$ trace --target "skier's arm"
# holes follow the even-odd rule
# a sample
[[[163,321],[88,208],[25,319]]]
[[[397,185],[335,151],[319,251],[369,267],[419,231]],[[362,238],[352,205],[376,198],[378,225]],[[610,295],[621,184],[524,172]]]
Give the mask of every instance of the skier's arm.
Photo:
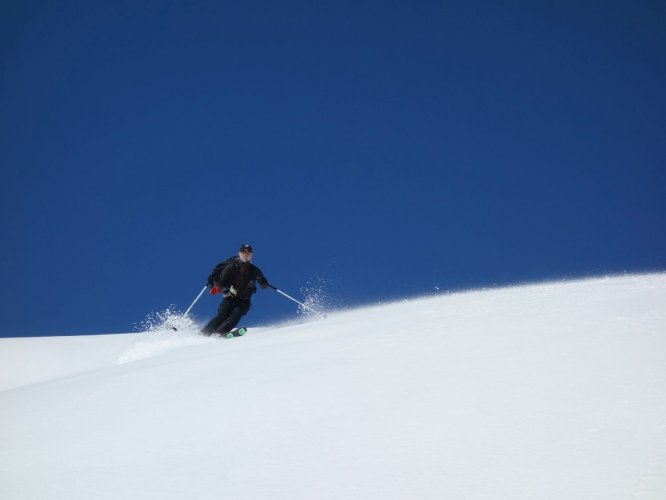
[[[232,264],[226,267],[222,273],[219,279],[215,284],[219,289],[224,289],[230,286],[232,278],[233,271],[235,266]]]
[[[257,279],[257,281],[262,289],[265,289],[269,287],[267,279],[262,275]]]
[[[258,267],[254,266],[255,272],[255,279],[262,289],[265,289],[269,287],[268,282],[263,273]]]

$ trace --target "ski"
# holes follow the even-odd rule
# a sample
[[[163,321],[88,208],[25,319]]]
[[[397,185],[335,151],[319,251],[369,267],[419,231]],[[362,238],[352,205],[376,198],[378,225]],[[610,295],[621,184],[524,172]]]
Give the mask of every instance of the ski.
[[[233,338],[242,336],[246,334],[247,332],[247,328],[243,327],[239,327],[233,329],[229,332],[225,334],[223,333],[214,333],[210,336],[213,337],[220,337]]]

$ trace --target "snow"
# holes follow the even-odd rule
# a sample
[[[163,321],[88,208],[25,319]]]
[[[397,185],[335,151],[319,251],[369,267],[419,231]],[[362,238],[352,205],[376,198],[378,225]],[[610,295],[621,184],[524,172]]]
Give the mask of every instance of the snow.
[[[0,339],[0,497],[10,499],[492,499],[666,499],[666,274],[646,274],[534,285],[434,296],[328,314],[329,318],[256,329],[239,339],[208,339],[191,331],[68,337]]]

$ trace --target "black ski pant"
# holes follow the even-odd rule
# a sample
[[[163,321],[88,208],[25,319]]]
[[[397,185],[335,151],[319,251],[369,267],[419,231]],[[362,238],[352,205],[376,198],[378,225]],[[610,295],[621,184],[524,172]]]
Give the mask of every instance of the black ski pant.
[[[237,299],[230,297],[224,298],[218,309],[218,315],[215,317],[203,328],[202,333],[209,335],[216,333],[228,333],[237,325],[241,318],[247,313],[250,308],[250,302]]]

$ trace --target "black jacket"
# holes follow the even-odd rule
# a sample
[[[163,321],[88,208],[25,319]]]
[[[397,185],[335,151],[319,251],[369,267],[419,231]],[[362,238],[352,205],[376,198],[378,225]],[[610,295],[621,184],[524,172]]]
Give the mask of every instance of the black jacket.
[[[258,267],[251,263],[243,263],[237,256],[227,260],[227,263],[218,279],[214,280],[214,285],[223,290],[228,290],[231,295],[241,300],[249,301],[251,297],[256,291],[256,283],[259,283],[262,288],[266,288],[268,285],[267,281],[262,272]]]

